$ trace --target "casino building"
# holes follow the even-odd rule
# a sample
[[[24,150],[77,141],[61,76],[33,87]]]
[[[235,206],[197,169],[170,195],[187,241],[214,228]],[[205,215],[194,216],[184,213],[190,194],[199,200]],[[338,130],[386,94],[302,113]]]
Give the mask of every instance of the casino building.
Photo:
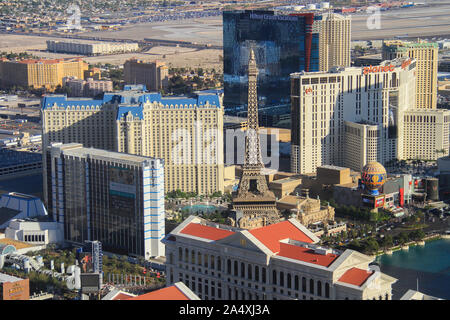
[[[159,159],[84,147],[80,144],[74,143],[65,144],[59,143],[54,143],[45,150],[47,158],[48,211],[53,220],[62,224],[64,229],[64,240],[70,243],[82,244],[87,240],[97,240],[101,242],[104,250],[115,253],[148,258],[158,256],[164,256],[164,246],[160,241],[165,235],[164,184],[164,161]]]
[[[167,285],[181,281],[203,300],[276,300],[285,299],[314,300],[318,299],[329,300],[367,299],[390,300],[392,296],[392,286],[397,280],[368,266],[374,259],[352,250],[339,251],[317,245],[319,239],[295,219],[291,219],[252,230],[246,230],[210,222],[198,217],[190,216],[162,240],[166,246],[166,260]]]
[[[298,173],[314,173],[318,166],[329,164],[346,167],[359,171],[367,162],[376,161],[383,163],[396,158],[403,159],[403,136],[404,130],[402,122],[404,111],[415,106],[415,60],[406,57],[383,62],[380,66],[358,67],[336,67],[326,72],[303,72],[291,74],[291,117],[292,121],[291,138],[291,171]]]
[[[285,114],[289,114],[289,77],[290,73],[303,70],[308,71],[319,71],[319,36],[321,16],[313,13],[293,14],[263,10],[233,10],[235,11],[223,11],[224,80],[224,105],[227,113],[236,114],[241,111],[245,111],[248,100],[248,87],[247,73],[250,48],[254,50],[256,61],[260,74],[258,81],[259,114],[262,116],[274,112],[282,108]]]
[[[163,159],[165,163],[165,193],[179,189],[184,192],[195,192],[199,194],[211,194],[217,191],[224,191],[223,136],[223,111],[221,95],[208,93],[198,93],[190,97],[162,96],[158,93],[148,93],[135,86],[127,86],[124,91],[104,94],[102,99],[71,98],[61,95],[48,95],[43,98],[41,108],[43,132],[43,150],[53,142],[71,143],[76,142],[88,147]],[[44,166],[44,198],[47,203],[46,188],[46,169]]]

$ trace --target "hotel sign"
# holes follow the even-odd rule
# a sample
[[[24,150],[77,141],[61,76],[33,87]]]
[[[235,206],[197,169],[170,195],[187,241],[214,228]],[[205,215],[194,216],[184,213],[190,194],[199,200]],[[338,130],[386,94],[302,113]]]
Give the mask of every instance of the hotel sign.
[[[391,72],[395,70],[395,66],[391,64],[392,65],[384,66],[374,66],[370,65],[369,67],[364,67],[363,70],[363,74],[365,75],[369,73],[389,72]]]
[[[294,16],[273,15],[267,14],[259,14],[251,13],[250,16],[251,19],[269,20],[288,21],[298,21],[298,18]]]

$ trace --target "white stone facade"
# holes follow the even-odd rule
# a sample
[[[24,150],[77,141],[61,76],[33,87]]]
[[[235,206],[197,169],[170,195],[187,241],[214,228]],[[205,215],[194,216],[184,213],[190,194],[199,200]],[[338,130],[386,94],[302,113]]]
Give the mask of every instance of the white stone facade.
[[[168,285],[180,281],[184,283],[203,300],[259,300],[292,299],[306,300],[321,299],[392,299],[392,284],[397,280],[377,271],[368,270],[372,258],[352,250],[340,252],[316,245],[319,239],[296,220],[292,219],[273,225],[249,231],[208,222],[198,217],[191,216],[169,234],[163,241],[166,246],[166,268]],[[311,243],[295,241],[290,237],[303,237]],[[274,248],[279,246],[279,252],[273,252]],[[324,259],[332,261],[329,265]]]

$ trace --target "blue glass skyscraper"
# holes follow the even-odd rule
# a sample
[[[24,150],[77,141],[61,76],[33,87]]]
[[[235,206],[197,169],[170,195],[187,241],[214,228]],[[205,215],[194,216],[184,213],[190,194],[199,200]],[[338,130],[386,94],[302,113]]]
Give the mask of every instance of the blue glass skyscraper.
[[[224,78],[224,101],[225,111],[229,114],[236,114],[247,109],[247,75],[249,51],[253,47],[259,72],[258,81],[259,114],[290,113],[290,73],[304,71],[319,71],[319,33],[314,26],[314,21],[320,20],[322,16],[316,16],[312,13],[296,14],[281,14],[271,11],[257,11],[246,10],[223,12]]]

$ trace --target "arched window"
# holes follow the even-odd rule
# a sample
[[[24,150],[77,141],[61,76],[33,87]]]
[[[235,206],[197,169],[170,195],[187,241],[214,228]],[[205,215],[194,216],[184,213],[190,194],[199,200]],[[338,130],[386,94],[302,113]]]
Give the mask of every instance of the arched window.
[[[259,267],[257,266],[255,266],[255,275],[254,280],[259,282]]]
[[[230,274],[231,274],[231,260],[229,259],[227,259],[227,273]]]
[[[211,261],[211,269],[213,269],[214,271],[215,267],[215,256],[211,255],[210,257]]]
[[[221,271],[221,258],[222,257],[218,256],[217,263],[217,270]]]
[[[241,277],[244,278],[245,278],[245,265],[242,261],[241,263]]]
[[[299,290],[299,279],[298,275],[295,275],[294,280],[295,284],[294,282],[294,288],[295,290]]]
[[[197,258],[197,264],[201,266],[202,262],[202,254],[199,252],[198,251]]]
[[[277,283],[277,274],[275,270],[273,270],[272,283],[272,284],[276,285]]]
[[[379,296],[379,300],[382,300],[383,299],[381,295]]]
[[[204,267],[208,268],[208,264],[209,256],[208,254],[204,254],[204,259],[203,264],[204,262]]]
[[[184,262],[187,263],[188,262],[189,254],[189,252],[187,248],[185,249]]]
[[[307,284],[306,279],[305,277],[302,277],[302,292],[306,292],[307,288],[306,289]]]
[[[238,276],[238,262],[236,261],[234,261],[234,276]]]
[[[389,300],[389,296],[388,293],[386,293],[385,298],[387,300]]]
[[[195,253],[193,249],[191,252],[191,264],[195,264]]]
[[[330,287],[329,283],[326,283],[325,286],[325,297],[328,298],[330,297]]]
[[[266,269],[264,266],[262,269],[262,282],[265,283],[266,283]]]
[[[309,284],[310,288],[309,292],[312,294],[314,294],[314,280],[312,279],[310,279],[310,283]]]
[[[289,288],[291,288],[291,284],[292,278],[291,280],[291,275],[289,272],[287,275],[287,288],[291,289]]]
[[[252,275],[252,265],[250,264],[248,264],[247,277],[249,280],[252,280],[253,276]]]
[[[317,294],[318,296],[322,296],[322,285],[320,280],[318,280],[317,283]]]
[[[284,272],[280,272],[280,286],[284,287]]]

